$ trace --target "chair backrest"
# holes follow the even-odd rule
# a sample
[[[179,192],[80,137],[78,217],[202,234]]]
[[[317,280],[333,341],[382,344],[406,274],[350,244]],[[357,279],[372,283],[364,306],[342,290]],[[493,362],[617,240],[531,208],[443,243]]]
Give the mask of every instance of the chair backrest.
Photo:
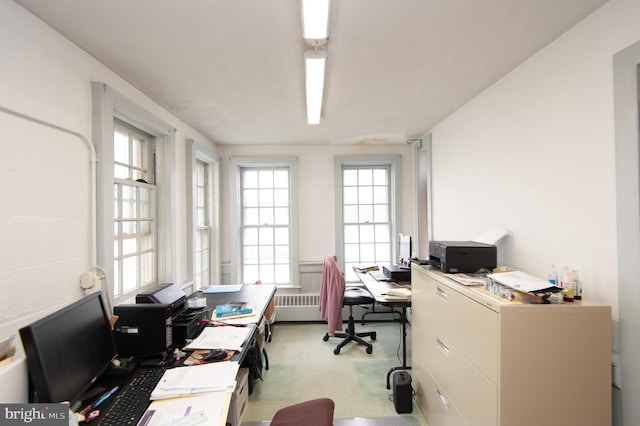
[[[342,330],[342,305],[345,288],[345,282],[344,275],[337,264],[336,256],[328,256],[324,258],[322,281],[319,302],[321,318],[327,321],[329,335],[333,337],[335,330]]]

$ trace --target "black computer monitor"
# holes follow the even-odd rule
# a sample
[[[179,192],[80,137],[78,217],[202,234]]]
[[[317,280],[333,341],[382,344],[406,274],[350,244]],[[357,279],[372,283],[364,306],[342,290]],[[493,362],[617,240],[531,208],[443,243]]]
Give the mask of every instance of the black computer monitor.
[[[398,236],[398,254],[399,264],[404,265],[409,263],[411,258],[412,252],[412,241],[411,236],[400,233]]]
[[[72,407],[81,402],[82,396],[109,366],[117,354],[108,315],[101,292],[96,292],[19,330],[26,356],[30,379],[34,391],[33,402],[58,402],[69,401]]]

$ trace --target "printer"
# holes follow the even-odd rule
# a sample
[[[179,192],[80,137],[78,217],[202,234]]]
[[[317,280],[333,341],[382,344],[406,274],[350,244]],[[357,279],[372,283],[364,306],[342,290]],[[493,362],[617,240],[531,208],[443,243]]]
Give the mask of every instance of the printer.
[[[211,311],[207,308],[188,308],[186,294],[174,284],[164,284],[149,292],[136,294],[136,304],[140,305],[151,304],[165,304],[169,306],[171,312],[172,322],[172,338],[173,346],[178,347],[184,346],[186,339],[191,339],[196,337],[206,325],[206,320],[211,319]]]
[[[429,264],[438,268],[445,273],[473,273],[483,268],[490,269],[497,267],[497,247],[493,245],[471,241],[429,241]]]
[[[178,348],[184,346],[186,339],[195,338],[207,324],[201,320],[210,320],[211,312],[208,308],[191,309],[187,308],[187,299],[185,293],[174,284],[164,284],[149,292],[137,294],[135,304],[122,304],[114,307],[114,315],[118,317],[114,327],[114,337],[118,351],[121,356],[132,356],[138,358],[163,358],[171,346]]]

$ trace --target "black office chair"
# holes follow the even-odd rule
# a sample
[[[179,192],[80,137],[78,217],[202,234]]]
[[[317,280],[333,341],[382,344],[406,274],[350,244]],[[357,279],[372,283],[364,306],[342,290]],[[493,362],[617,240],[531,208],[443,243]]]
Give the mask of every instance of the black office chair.
[[[320,302],[321,317],[328,322],[328,331],[322,339],[327,342],[330,337],[338,337],[343,339],[334,350],[334,354],[339,354],[341,349],[349,342],[354,341],[366,347],[366,353],[371,354],[373,349],[372,344],[365,340],[364,337],[370,337],[372,341],[376,339],[376,331],[356,333],[355,328],[355,323],[353,315],[353,305],[372,305],[375,299],[369,292],[360,287],[345,287],[344,275],[337,265],[335,256],[327,256],[324,261]],[[342,306],[349,306],[350,313],[346,332],[335,332],[335,330],[342,330]]]
[[[373,340],[376,340],[376,331],[358,332],[355,331],[355,323],[353,315],[353,305],[368,305],[374,303],[374,299],[370,293],[363,288],[355,287],[349,287],[345,289],[343,301],[343,306],[349,306],[350,314],[349,313],[348,325],[345,332],[335,332],[334,337],[344,338],[334,350],[334,354],[339,354],[342,347],[352,341],[354,341],[362,345],[366,346],[366,352],[371,355],[373,348],[372,344],[365,340],[364,337],[369,337]],[[329,339],[329,332],[322,338],[325,342]]]

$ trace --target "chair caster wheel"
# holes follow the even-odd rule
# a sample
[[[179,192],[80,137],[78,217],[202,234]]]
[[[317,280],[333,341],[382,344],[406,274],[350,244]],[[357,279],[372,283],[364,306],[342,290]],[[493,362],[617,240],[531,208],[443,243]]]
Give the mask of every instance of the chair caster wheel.
[[[333,349],[335,350],[333,351],[335,355],[338,355],[340,353],[340,349],[339,348],[335,348],[337,349]]]
[[[366,349],[366,353],[369,354],[373,353],[372,352],[372,347],[370,346],[369,345]]]
[[[325,341],[325,342],[329,340],[329,338],[328,334],[324,336],[323,337],[323,341]]]
[[[371,336],[371,340],[376,340],[376,333],[374,332]]]

